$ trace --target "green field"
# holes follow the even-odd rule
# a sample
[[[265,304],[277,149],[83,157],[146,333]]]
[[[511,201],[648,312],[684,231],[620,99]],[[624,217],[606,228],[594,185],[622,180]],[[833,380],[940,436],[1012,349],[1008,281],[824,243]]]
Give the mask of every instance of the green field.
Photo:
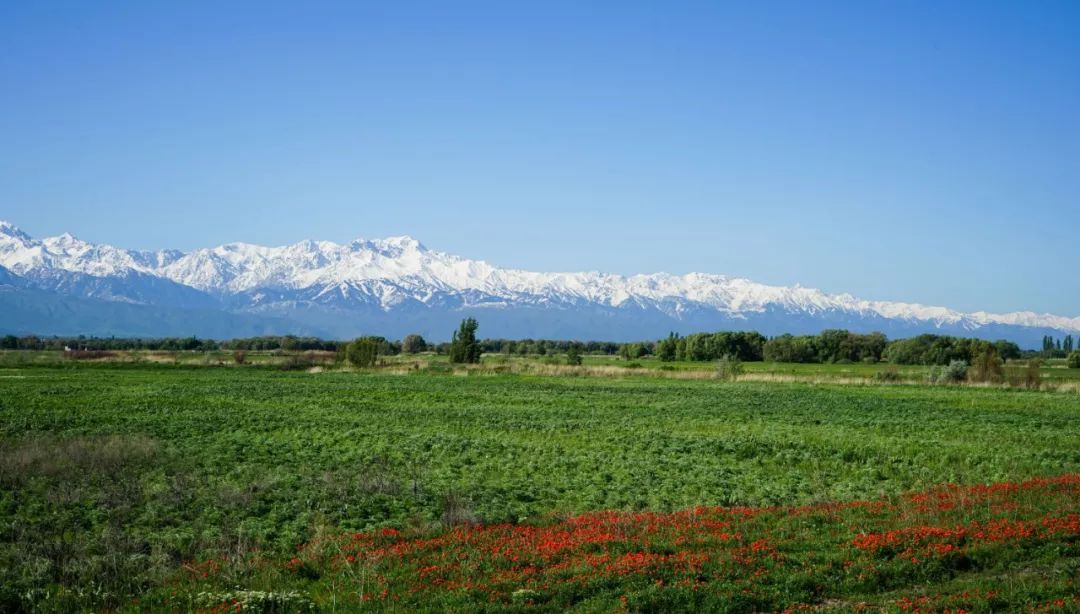
[[[424,535],[461,522],[544,524],[575,514],[604,510],[667,512],[700,506],[781,506],[885,498],[947,482],[980,484],[1080,472],[1080,394],[954,387],[703,381],[656,377],[549,377],[481,372],[470,375],[415,372],[282,371],[265,367],[135,364],[12,365],[0,373],[0,586],[0,609],[134,607],[132,598],[187,590],[173,581],[186,565],[242,552],[283,559],[319,536],[389,527]],[[283,581],[250,574],[223,580],[219,588],[270,589]],[[328,607],[323,576],[295,582],[321,607]]]

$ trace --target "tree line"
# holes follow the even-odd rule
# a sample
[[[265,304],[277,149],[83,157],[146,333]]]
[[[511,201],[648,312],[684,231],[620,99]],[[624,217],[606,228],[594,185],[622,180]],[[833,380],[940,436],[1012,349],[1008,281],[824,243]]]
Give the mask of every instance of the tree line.
[[[1042,352],[1023,352],[1016,343],[1004,340],[992,341],[943,335],[927,334],[891,341],[881,332],[863,334],[841,329],[825,330],[816,335],[782,335],[770,338],[754,331],[728,331],[682,335],[672,333],[660,340],[623,343],[595,341],[528,339],[478,339],[479,323],[473,318],[466,318],[453,333],[450,342],[429,343],[421,335],[411,334],[398,341],[379,336],[365,336],[347,342],[292,335],[243,338],[221,341],[193,337],[146,339],[133,338],[6,336],[0,338],[0,349],[50,350],[269,351],[334,351],[354,365],[372,367],[380,356],[429,352],[448,356],[454,363],[476,363],[483,354],[521,355],[566,355],[571,364],[580,364],[582,354],[617,356],[628,361],[654,355],[660,361],[714,361],[724,359],[797,363],[846,363],[887,361],[894,364],[947,365],[959,359],[973,364],[978,357],[990,352],[1002,360],[1054,353],[1080,364],[1080,354],[1075,350],[1072,334],[1060,339],[1044,338]]]
[[[730,357],[743,361],[762,361],[767,340],[764,336],[756,332],[736,332],[699,333],[683,336],[673,333],[655,344],[653,351],[661,361],[709,361]]]
[[[72,337],[41,337],[33,335],[21,336],[7,335],[0,338],[0,349],[13,350],[64,350],[113,351],[136,350],[179,351],[215,351],[223,348],[224,342],[193,337],[143,338],[88,337],[84,336]]]
[[[1004,360],[1020,358],[1025,355],[1017,344],[1006,340],[988,341],[979,339],[929,334],[891,341],[881,332],[862,334],[840,329],[832,329],[813,335],[781,335],[769,339],[756,332],[726,332],[693,334],[684,337],[674,333],[654,344],[651,351],[662,361],[711,361],[727,358],[743,361],[761,361],[795,363],[873,363],[884,361],[897,364],[946,365],[955,360],[973,361],[982,354],[990,352]],[[624,344],[618,353],[627,358],[644,356],[645,346],[638,344]]]
[[[946,365],[955,360],[963,360],[973,365],[979,357],[990,354],[995,355],[1002,360],[1021,358],[1024,354],[1017,344],[1005,340],[987,341],[979,339],[934,335],[929,334],[894,341],[889,344],[884,356],[890,363],[899,364]]]

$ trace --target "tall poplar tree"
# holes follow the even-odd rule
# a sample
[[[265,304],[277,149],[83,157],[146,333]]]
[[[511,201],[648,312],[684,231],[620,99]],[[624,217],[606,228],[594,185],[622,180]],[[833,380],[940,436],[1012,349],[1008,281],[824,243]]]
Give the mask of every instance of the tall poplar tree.
[[[480,362],[481,348],[476,338],[476,331],[478,327],[477,321],[471,317],[462,321],[458,330],[453,333],[449,357],[451,363],[476,364]]]

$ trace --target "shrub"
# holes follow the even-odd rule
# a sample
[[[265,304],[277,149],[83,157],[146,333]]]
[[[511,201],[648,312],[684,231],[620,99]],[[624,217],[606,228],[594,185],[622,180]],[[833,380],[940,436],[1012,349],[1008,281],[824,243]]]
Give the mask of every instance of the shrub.
[[[1066,364],[1068,368],[1073,369],[1080,369],[1080,350],[1071,352],[1068,356]]]
[[[280,366],[283,371],[306,370],[315,366],[314,356],[309,353],[304,354],[295,354],[289,355],[286,359]]]
[[[969,379],[974,382],[987,383],[1001,383],[1004,378],[1003,363],[994,349],[986,349],[977,356],[968,374]]]
[[[721,380],[730,381],[736,380],[744,371],[743,363],[736,355],[728,354],[717,361],[716,366],[716,377]]]
[[[567,364],[573,366],[577,366],[581,365],[583,361],[580,350],[576,344],[572,343],[568,346],[566,354]]]
[[[884,382],[899,382],[901,378],[899,371],[894,365],[885,369],[878,371],[875,375],[876,380]]]
[[[375,365],[378,354],[378,344],[373,338],[357,338],[347,346],[345,354],[348,362],[354,366],[362,368],[369,368]]]
[[[927,380],[931,383],[940,384],[952,384],[959,383],[965,380],[969,373],[969,366],[966,361],[953,359],[946,367],[935,367],[930,370],[927,376]]]
[[[1042,378],[1041,369],[1042,361],[1038,359],[1030,359],[1027,363],[1024,373],[1025,376],[1024,381],[1025,387],[1030,390],[1039,390],[1042,384]]]
[[[640,343],[628,343],[620,346],[618,352],[620,357],[628,361],[637,359],[643,357],[646,352],[644,346]]]
[[[233,359],[236,364],[241,365],[246,364],[246,352],[243,350],[236,350],[233,354]]]
[[[953,360],[941,371],[941,378],[944,383],[958,383],[964,381],[968,373],[969,367],[968,363],[963,360]]]
[[[409,334],[402,341],[402,353],[414,354],[426,351],[428,346],[423,337],[417,334]]]

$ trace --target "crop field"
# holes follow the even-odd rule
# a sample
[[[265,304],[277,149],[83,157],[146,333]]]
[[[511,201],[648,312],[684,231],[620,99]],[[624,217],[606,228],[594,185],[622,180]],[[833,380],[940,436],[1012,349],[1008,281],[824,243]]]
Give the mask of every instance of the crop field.
[[[216,366],[220,360],[58,364],[43,357],[5,361],[0,383],[0,610],[220,610],[243,606],[259,611],[387,609],[687,610],[771,611],[784,609],[1075,610],[1080,550],[1080,394],[947,386],[698,380],[655,376],[571,377],[498,372],[442,373],[435,369],[286,371],[262,365]]]

